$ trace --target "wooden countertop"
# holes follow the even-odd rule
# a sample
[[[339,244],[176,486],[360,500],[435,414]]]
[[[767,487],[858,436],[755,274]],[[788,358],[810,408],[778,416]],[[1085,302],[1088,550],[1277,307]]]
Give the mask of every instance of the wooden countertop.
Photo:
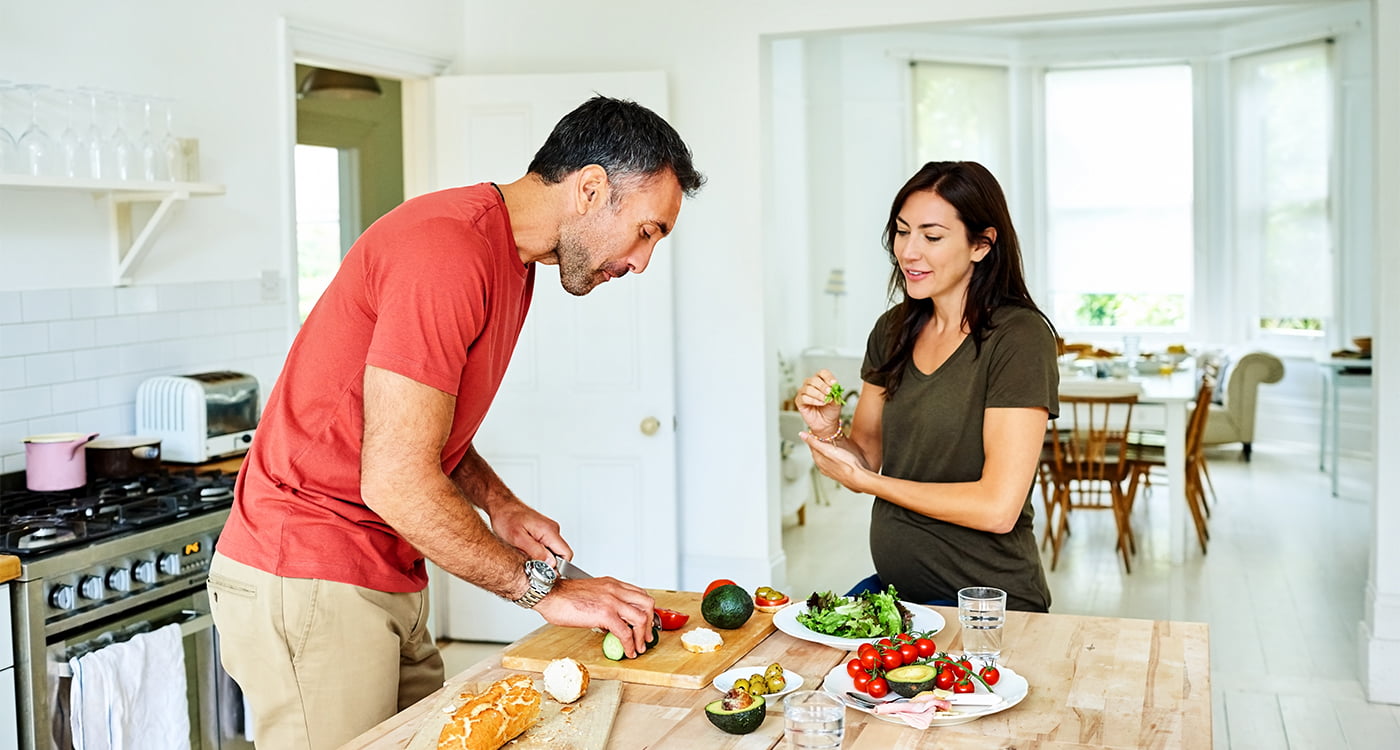
[[[17,556],[9,555],[0,555],[0,583],[7,582],[16,578],[21,574],[21,561]]]
[[[921,731],[850,709],[846,710],[846,750],[952,750],[994,747],[1034,747],[1044,750],[1095,748],[1208,748],[1213,740],[1208,631],[1206,624],[1014,612],[1008,613],[1002,662],[1027,679],[1031,690],[1023,702],[1005,711],[964,724]],[[783,723],[778,700],[754,735],[724,735],[703,716],[703,705],[719,696],[712,688],[690,690],[627,683],[607,747],[619,750],[687,750],[703,736],[705,748],[777,748],[783,743]],[[833,667],[850,659],[850,653],[800,640],[778,631],[765,638],[741,662],[781,662],[788,671],[800,673],[815,690]],[[403,749],[437,700],[436,693],[368,731],[344,747],[370,750]],[[490,682],[508,674],[498,656],[479,662],[452,680]],[[962,646],[955,608],[936,607],[949,624],[936,639],[941,647],[957,650]]]

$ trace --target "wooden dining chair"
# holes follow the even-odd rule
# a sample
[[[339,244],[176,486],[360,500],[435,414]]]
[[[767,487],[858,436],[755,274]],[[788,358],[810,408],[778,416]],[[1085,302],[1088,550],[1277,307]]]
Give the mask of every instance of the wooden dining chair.
[[[1204,451],[1203,435],[1213,393],[1216,386],[1216,369],[1207,365],[1203,370],[1195,403],[1188,420],[1185,441],[1186,464],[1184,477],[1186,501],[1194,523],[1202,553],[1206,552],[1209,535],[1207,520],[1210,513],[1205,493],[1209,478]],[[1165,447],[1157,441],[1148,442],[1129,442],[1130,476],[1127,491],[1127,506],[1130,514],[1140,484],[1146,485],[1150,479],[1150,473],[1153,468],[1165,467]]]
[[[1127,437],[1133,409],[1139,399],[1136,394],[1122,395],[1062,395],[1060,399],[1061,412],[1050,435],[1051,461],[1050,477],[1053,485],[1055,518],[1047,518],[1047,526],[1053,526],[1051,570],[1055,569],[1064,540],[1069,531],[1069,517],[1073,511],[1106,510],[1113,514],[1116,530],[1117,545],[1127,572],[1131,572],[1131,555],[1135,553],[1135,540],[1131,528],[1125,483],[1129,476]]]

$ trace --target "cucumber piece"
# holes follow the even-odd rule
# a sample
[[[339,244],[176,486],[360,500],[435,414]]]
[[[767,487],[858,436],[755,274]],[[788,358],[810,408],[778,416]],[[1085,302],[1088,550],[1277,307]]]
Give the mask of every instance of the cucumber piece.
[[[609,631],[604,637],[602,643],[602,651],[605,657],[611,660],[617,661],[623,659],[625,655],[624,647],[619,638]]]

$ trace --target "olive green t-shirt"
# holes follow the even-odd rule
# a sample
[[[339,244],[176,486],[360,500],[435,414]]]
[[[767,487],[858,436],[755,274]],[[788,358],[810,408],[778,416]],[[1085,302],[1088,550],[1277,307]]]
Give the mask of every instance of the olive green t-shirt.
[[[984,466],[983,423],[986,408],[1042,408],[1052,417],[1058,415],[1058,374],[1056,345],[1050,328],[1035,310],[1005,306],[994,313],[991,332],[978,351],[971,335],[931,374],[923,373],[910,361],[896,395],[884,404],[881,429],[883,475],[920,482],[957,483],[979,480]],[[1033,532],[1032,486],[1027,486],[1025,503],[1014,528],[1006,534],[985,532],[931,518],[878,498],[873,502],[869,549],[882,582],[895,585],[901,599],[917,602],[940,600],[955,602],[960,587],[991,586],[1007,591],[1009,609],[1047,612],[1051,599]],[[861,379],[884,388],[889,378],[874,372],[893,346],[892,326],[896,308],[881,315],[869,337]]]

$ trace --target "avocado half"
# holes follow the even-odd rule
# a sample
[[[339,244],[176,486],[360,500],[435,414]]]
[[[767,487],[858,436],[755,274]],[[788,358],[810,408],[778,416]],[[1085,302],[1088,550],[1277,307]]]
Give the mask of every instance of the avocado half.
[[[892,669],[884,674],[891,691],[903,697],[911,698],[923,691],[934,689],[936,685],[937,669],[927,664],[913,664]]]
[[[712,724],[726,733],[739,735],[753,732],[761,725],[766,716],[765,699],[761,696],[750,696],[751,702],[741,708],[725,708],[726,702],[730,702],[735,691],[730,691],[725,697],[711,702],[705,706],[705,715]]]

